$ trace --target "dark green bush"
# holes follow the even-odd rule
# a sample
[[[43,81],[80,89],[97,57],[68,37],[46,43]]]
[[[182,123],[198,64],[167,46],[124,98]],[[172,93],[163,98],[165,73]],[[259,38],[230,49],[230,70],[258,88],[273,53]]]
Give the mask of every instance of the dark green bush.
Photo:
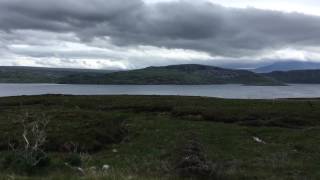
[[[46,141],[43,146],[43,150],[48,151],[70,152],[67,146],[70,141],[78,145],[78,150],[82,152],[88,152],[97,151],[109,144],[118,143],[128,134],[125,125],[126,115],[116,112],[101,112],[77,109],[58,110],[50,109],[51,111],[47,113],[51,119],[46,131]],[[23,143],[21,136],[23,130],[19,123],[9,122],[4,123],[8,126],[6,127],[0,127],[0,133],[4,137],[0,136],[0,150],[6,150],[8,146],[7,139],[10,139],[10,141],[17,142],[17,144]],[[30,111],[30,115],[33,119],[37,119],[39,109],[35,109],[34,111]],[[17,119],[13,114],[11,119]]]
[[[24,174],[32,174],[50,165],[50,159],[44,152],[38,151],[13,151],[5,155],[5,156],[1,163],[1,168],[14,171],[15,173]]]
[[[208,158],[206,154],[203,146],[198,139],[196,134],[193,133],[185,135],[185,139],[180,142],[175,149],[173,154],[173,169],[175,173],[179,176],[184,178],[201,179],[215,179],[216,173],[212,162]]]
[[[82,165],[82,161],[80,155],[77,153],[71,153],[67,155],[64,160],[65,162],[72,166],[79,167]]]

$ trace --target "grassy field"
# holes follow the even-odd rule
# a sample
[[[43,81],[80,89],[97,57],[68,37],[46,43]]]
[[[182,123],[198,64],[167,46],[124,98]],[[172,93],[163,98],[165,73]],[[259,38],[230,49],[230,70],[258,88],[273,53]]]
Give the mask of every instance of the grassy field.
[[[0,98],[0,179],[80,179],[146,179],[183,179],[187,177],[209,179],[320,179],[320,99],[245,100],[231,100],[211,98],[167,96],[73,96],[47,95],[45,96],[29,96]],[[19,144],[21,140],[22,128],[19,118],[28,114],[27,122],[31,122],[43,117],[50,119],[47,129],[47,140],[43,148],[48,153],[50,161],[47,165],[29,173],[17,171],[8,164],[8,154],[12,153],[8,145],[9,141]],[[86,173],[81,174],[64,164],[71,161],[75,155],[81,160],[78,164]],[[110,165],[109,170],[101,170],[102,165]],[[197,160],[186,162],[187,155]]]

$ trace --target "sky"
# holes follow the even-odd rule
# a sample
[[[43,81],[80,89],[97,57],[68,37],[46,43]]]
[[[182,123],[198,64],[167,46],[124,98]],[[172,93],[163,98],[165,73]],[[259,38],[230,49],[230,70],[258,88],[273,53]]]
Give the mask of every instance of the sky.
[[[294,60],[305,61],[320,61],[320,1],[316,0],[262,0],[122,0],[0,0],[0,65],[9,66],[26,66],[72,68],[109,69],[129,69],[176,64],[203,64],[227,67],[250,68],[258,67],[280,61]]]

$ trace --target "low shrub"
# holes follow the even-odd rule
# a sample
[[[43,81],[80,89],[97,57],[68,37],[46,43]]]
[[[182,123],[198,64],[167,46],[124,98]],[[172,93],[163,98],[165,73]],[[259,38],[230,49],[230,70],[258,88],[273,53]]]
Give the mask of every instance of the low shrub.
[[[184,178],[196,178],[194,179],[203,178],[215,178],[216,176],[213,163],[207,159],[207,157],[202,146],[197,139],[190,135],[191,138],[187,140],[177,148],[175,154],[175,158],[173,167],[175,172],[180,176]]]
[[[64,159],[64,162],[68,163],[70,166],[77,167],[81,167],[82,165],[82,160],[80,154],[76,153],[72,153],[68,154]]]
[[[72,142],[78,145],[78,150],[82,152],[90,152],[97,151],[110,144],[121,142],[122,140],[128,133],[125,125],[125,121],[127,116],[121,113],[104,112],[76,109],[70,110],[52,110],[47,113],[50,118],[50,123],[47,128],[46,133],[46,141],[43,145],[43,149],[46,151],[61,152],[69,152],[68,143]],[[21,134],[23,133],[23,129],[20,124],[13,121],[7,123],[10,128],[4,128],[0,133],[5,136],[0,137],[0,150],[7,150],[8,145],[7,143],[9,138],[11,142],[23,143],[24,139],[21,139]],[[37,119],[39,119],[39,113],[30,110],[28,122],[32,122]],[[12,116],[12,120],[17,117]]]
[[[2,167],[6,169],[10,169],[16,172],[30,174],[34,172],[40,168],[47,166],[50,162],[46,152],[43,150],[43,146],[46,142],[47,135],[46,130],[49,123],[49,118],[44,114],[37,116],[37,118],[33,119],[28,112],[25,112],[16,119],[18,124],[20,124],[21,128],[21,135],[17,135],[16,140],[15,138],[16,143],[9,143],[10,150],[4,159],[2,163]]]
[[[50,165],[50,159],[46,154],[46,153],[38,151],[15,151],[8,153],[4,158],[1,163],[1,168],[4,169],[10,170],[16,173],[23,174],[33,174],[37,172]]]

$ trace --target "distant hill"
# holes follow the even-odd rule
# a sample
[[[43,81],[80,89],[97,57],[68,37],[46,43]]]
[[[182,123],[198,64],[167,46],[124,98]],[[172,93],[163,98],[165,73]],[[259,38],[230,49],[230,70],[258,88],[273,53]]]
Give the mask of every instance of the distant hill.
[[[320,70],[295,70],[291,71],[287,71],[287,72],[282,71],[278,71],[262,74],[264,75],[267,77],[268,77],[287,83],[300,83],[309,84],[307,83],[314,84],[320,84]]]
[[[101,70],[81,69],[75,69],[53,68],[48,68],[32,67],[10,66],[0,66],[0,83],[57,83],[61,80],[59,79],[73,74],[80,74],[82,75],[89,74],[91,75],[104,73],[103,74],[110,72],[110,71]]]
[[[229,84],[233,83],[242,84],[267,85],[275,85],[280,83],[270,78],[259,75],[249,71],[243,70],[236,70],[226,69],[210,66],[201,65],[193,64],[187,64],[185,65],[175,65],[159,67],[149,67],[144,69],[116,72],[103,75],[80,74],[70,75],[65,77],[61,79],[60,83],[77,84],[144,84],[148,85],[165,84]]]
[[[320,63],[316,62],[312,62],[294,61],[284,61],[282,62],[277,62],[270,65],[261,67],[253,70],[254,72],[261,73],[267,73],[275,71],[283,71],[300,70],[319,69],[320,69]]]

